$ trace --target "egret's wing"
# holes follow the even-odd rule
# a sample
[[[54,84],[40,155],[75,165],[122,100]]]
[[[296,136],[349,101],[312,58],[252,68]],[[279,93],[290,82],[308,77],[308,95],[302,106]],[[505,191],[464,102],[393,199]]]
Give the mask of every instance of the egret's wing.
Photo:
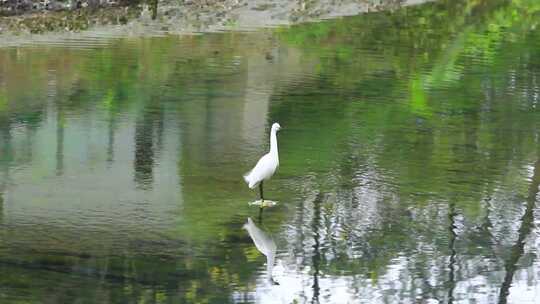
[[[270,154],[266,154],[262,157],[261,157],[253,169],[244,175],[244,180],[249,184],[251,188],[257,185],[259,182],[268,177],[273,173],[274,168],[273,168],[271,159],[269,155]]]

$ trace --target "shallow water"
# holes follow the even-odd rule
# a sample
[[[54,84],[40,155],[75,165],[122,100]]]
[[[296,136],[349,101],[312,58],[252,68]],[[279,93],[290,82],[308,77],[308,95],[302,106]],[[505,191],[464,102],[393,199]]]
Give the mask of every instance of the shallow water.
[[[283,28],[254,31],[146,38],[98,39],[0,49],[0,301],[30,303],[456,303],[533,303],[540,292],[538,189],[540,181],[540,26],[540,5],[535,1],[458,1],[452,0]],[[280,167],[273,179],[265,184],[265,195],[279,204],[263,212],[260,224],[258,209],[247,204],[258,197],[240,178],[268,148],[268,127],[276,120],[284,129],[279,133]],[[266,260],[243,227],[249,216],[277,245],[274,285],[268,278]]]

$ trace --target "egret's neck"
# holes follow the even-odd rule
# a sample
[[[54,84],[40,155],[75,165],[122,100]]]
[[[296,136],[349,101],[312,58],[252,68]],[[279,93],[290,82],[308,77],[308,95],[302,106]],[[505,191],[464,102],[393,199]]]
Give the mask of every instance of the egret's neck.
[[[278,147],[277,140],[276,131],[272,130],[270,136],[270,154],[275,155],[277,158],[278,154]]]

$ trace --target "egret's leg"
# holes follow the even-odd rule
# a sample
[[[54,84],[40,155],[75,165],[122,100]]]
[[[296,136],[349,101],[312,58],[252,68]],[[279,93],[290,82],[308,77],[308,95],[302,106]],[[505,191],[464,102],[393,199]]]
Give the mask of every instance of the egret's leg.
[[[258,220],[259,224],[262,224],[262,220],[263,208],[264,207],[260,206],[259,211]]]
[[[261,203],[264,202],[263,187],[263,181],[261,181],[259,185],[260,194],[261,202]]]

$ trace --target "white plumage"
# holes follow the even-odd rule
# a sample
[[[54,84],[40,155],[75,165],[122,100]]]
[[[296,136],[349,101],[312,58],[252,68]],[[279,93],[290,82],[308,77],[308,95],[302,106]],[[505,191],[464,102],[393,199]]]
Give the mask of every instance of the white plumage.
[[[259,185],[261,200],[264,201],[263,192],[263,181],[270,179],[277,169],[279,165],[279,161],[277,139],[276,133],[282,128],[278,123],[273,123],[270,134],[270,151],[262,157],[259,160],[253,169],[249,172],[244,175],[244,179],[248,185],[249,188],[252,189]]]
[[[276,171],[279,164],[277,157],[273,157],[270,153],[267,153],[259,160],[254,168],[243,177],[251,190],[261,182],[270,178],[274,173]]]

